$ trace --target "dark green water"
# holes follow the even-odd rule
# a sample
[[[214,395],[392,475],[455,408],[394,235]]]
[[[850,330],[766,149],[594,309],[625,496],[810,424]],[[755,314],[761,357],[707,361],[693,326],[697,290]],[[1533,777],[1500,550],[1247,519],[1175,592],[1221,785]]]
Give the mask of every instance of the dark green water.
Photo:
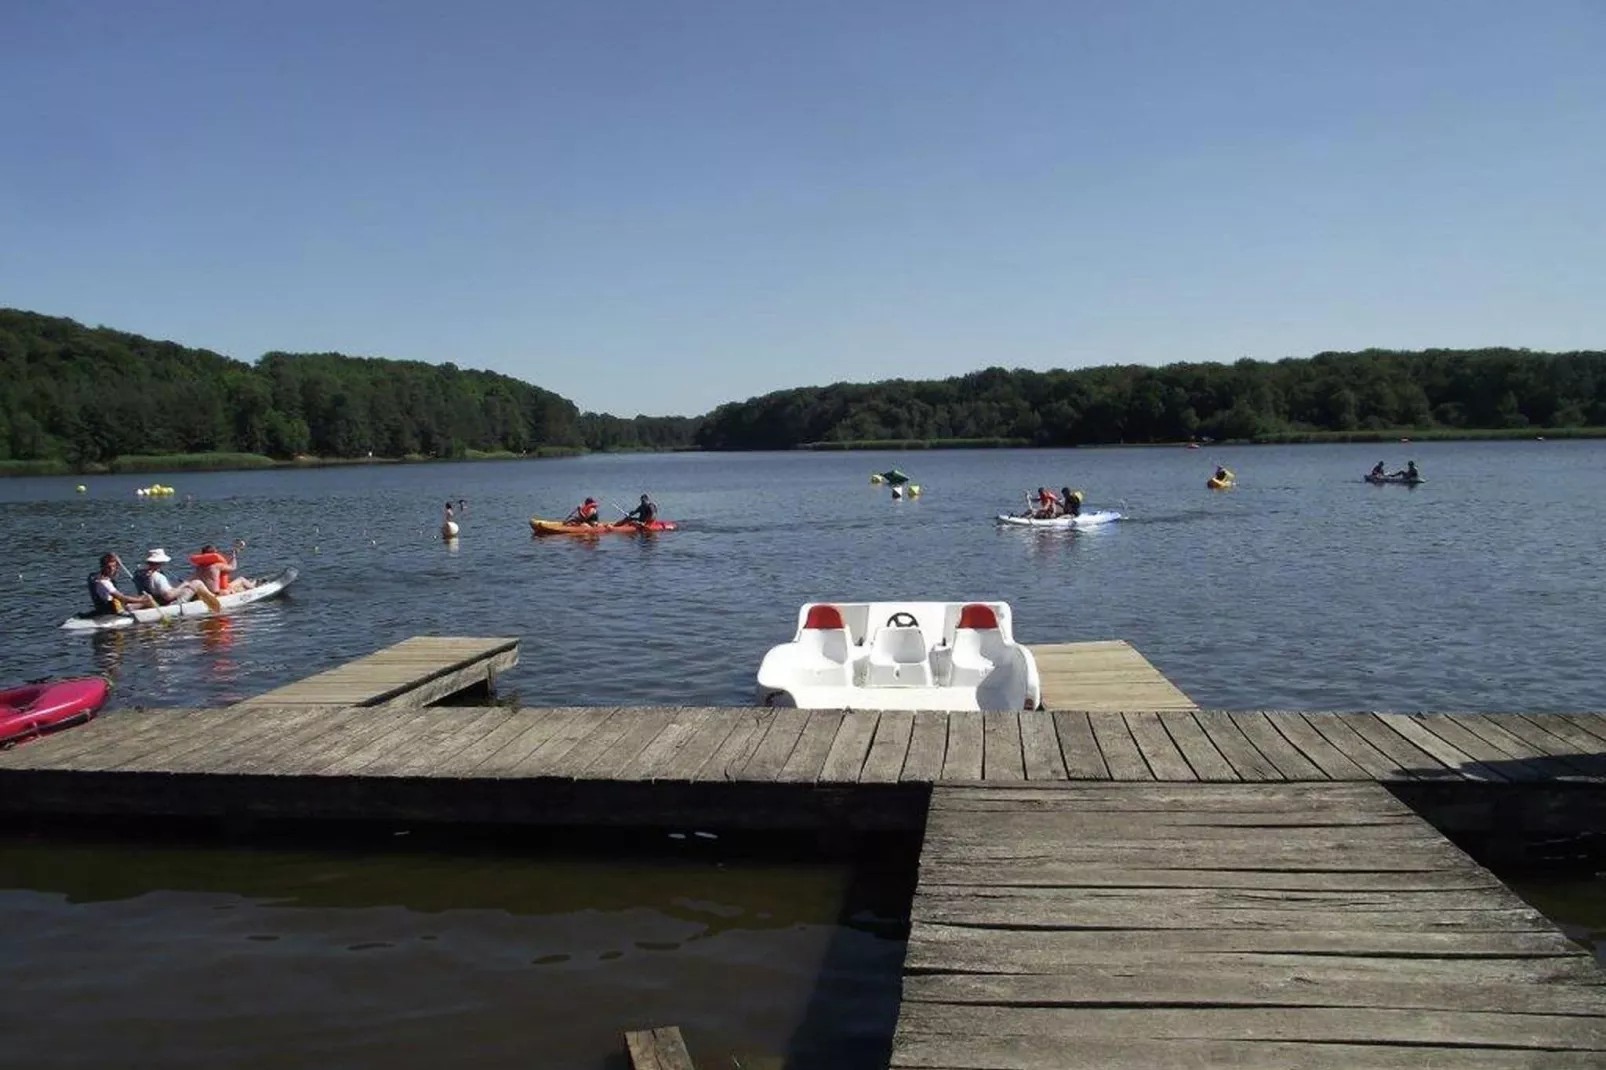
[[[773,862],[715,840],[615,843],[606,858],[574,843],[454,842],[450,832],[423,843],[388,833],[394,844],[372,840],[306,848],[14,838],[0,841],[0,1065],[8,1067],[473,1067],[623,1068],[623,1030],[678,1023],[703,1067],[884,1067],[898,1002],[904,929],[893,915],[907,889],[888,891],[846,865]]]

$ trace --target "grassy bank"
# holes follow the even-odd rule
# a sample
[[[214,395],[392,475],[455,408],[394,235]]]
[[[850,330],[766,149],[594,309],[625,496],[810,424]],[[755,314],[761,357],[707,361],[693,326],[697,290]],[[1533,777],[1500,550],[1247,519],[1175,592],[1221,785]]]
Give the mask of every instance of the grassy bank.
[[[364,465],[417,464],[466,461],[551,459],[584,455],[588,451],[577,447],[548,446],[524,453],[468,450],[463,457],[444,458],[415,454],[400,458],[372,457],[349,458],[302,455],[286,460],[259,454],[232,452],[118,456],[110,462],[74,465],[64,460],[0,460],[0,477],[87,475],[142,473],[256,470],[279,468],[313,468]]]
[[[1471,429],[1437,428],[1425,429],[1407,428],[1355,431],[1298,431],[1278,432],[1256,435],[1251,441],[1258,444],[1385,443],[1408,439],[1414,442],[1435,441],[1487,441],[1551,439],[1593,439],[1606,438],[1606,427],[1574,427],[1556,428],[1529,427],[1525,428]]]
[[[1022,448],[1031,446],[1030,440],[1014,438],[950,438],[923,440],[919,439],[851,440],[805,443],[796,448],[814,451],[906,450],[969,449],[997,449]]]

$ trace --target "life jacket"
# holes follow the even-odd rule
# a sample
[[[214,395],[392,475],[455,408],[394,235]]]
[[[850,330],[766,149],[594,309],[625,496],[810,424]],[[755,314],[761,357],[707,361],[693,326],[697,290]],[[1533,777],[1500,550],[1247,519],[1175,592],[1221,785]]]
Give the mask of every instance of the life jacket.
[[[206,569],[213,565],[226,565],[228,559],[220,553],[214,551],[209,553],[201,553],[191,554],[189,558],[191,564],[199,570]],[[226,567],[219,571],[217,581],[217,587],[219,591],[227,588],[230,581],[230,572]]]
[[[96,613],[105,614],[121,613],[122,609],[119,599],[108,599],[100,585],[101,576],[99,572],[88,575],[87,579],[88,591]]]
[[[578,508],[577,513],[579,519],[584,520],[594,519],[598,514],[598,509],[597,504],[593,503],[588,505],[583,504]]]
[[[1038,497],[1040,509],[1049,509],[1056,505],[1058,501],[1057,496],[1051,491],[1044,490]]]
[[[133,575],[134,586],[139,593],[155,596],[150,579],[151,573],[148,564],[136,570]]]

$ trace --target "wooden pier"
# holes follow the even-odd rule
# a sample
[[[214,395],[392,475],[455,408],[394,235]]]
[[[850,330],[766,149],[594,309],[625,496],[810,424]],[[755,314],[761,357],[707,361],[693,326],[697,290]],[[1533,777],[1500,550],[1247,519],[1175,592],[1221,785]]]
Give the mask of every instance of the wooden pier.
[[[1606,1066],[1606,976],[1590,956],[1377,784],[1171,785],[1106,784],[1045,788],[943,787],[933,791],[912,923],[892,1066],[954,1070],[1112,1070],[1218,1066],[1250,1069],[1465,1068]]]
[[[429,707],[440,696],[490,679],[517,658],[516,640],[415,640],[226,710],[128,710],[0,754],[0,812],[39,815],[123,815],[678,828],[886,830],[925,835],[892,1065],[910,1070],[1032,1070],[1065,1067],[1560,1068],[1606,1066],[1606,971],[1443,836],[1599,834],[1606,826],[1606,715],[1458,715],[1199,710],[1126,643],[1036,647],[1051,709],[989,712],[818,711],[749,708]],[[633,1036],[631,1053],[647,1065],[684,1055],[661,1030]]]
[[[1129,643],[1122,640],[1029,645],[1040,672],[1044,708],[1092,711],[1152,710],[1196,710],[1196,705]]]
[[[337,706],[363,707],[378,706],[423,707],[474,689],[493,690],[496,675],[518,664],[518,638],[469,638],[423,636],[411,638],[378,652],[236,704],[251,707]]]

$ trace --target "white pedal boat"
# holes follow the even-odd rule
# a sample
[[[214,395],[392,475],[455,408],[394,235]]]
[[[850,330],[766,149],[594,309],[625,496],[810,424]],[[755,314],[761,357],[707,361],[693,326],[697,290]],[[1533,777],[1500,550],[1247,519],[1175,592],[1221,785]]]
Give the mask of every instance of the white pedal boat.
[[[1005,602],[839,602],[804,604],[793,641],[773,647],[762,660],[757,679],[758,704],[809,709],[944,710],[1014,710],[1038,708],[1041,698],[1040,676],[1031,651],[1013,640],[1011,610]]]
[[[120,629],[140,623],[150,623],[173,618],[205,617],[213,615],[212,611],[200,598],[184,602],[145,609],[135,609],[119,614],[81,615],[68,618],[61,627],[65,629],[77,631],[96,631]],[[219,596],[218,601],[224,611],[272,598],[279,594],[298,577],[296,568],[287,568],[260,582],[251,589]]]
[[[1015,515],[999,514],[996,519],[999,524],[1054,530],[1061,530],[1087,528],[1110,523],[1123,519],[1123,514],[1112,510],[1086,512],[1075,516],[1065,516],[1046,519],[1041,519]]]

